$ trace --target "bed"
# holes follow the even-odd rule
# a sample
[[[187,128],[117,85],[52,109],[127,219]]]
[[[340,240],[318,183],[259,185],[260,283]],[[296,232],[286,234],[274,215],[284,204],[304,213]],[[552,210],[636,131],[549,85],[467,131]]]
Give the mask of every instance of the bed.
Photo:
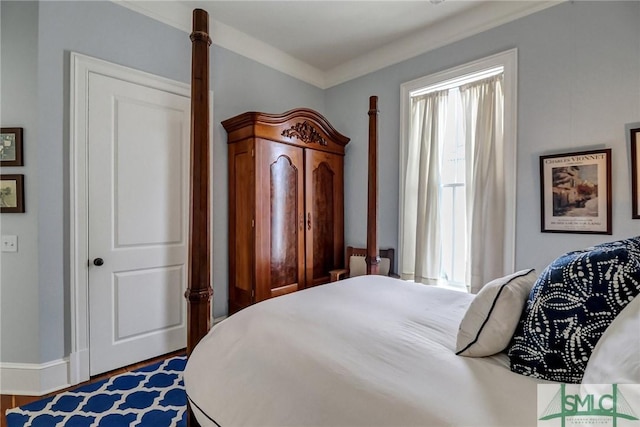
[[[191,353],[184,376],[189,401],[195,417],[201,426],[472,426],[510,427],[539,425],[539,385],[560,383],[513,372],[506,350],[484,357],[466,357],[458,355],[461,327],[480,296],[379,276],[365,275],[316,287],[264,301],[246,308],[214,326]],[[635,388],[623,390],[627,401],[640,403],[640,300],[636,297],[622,310],[595,345],[583,376],[589,384],[636,384]]]
[[[455,356],[456,336],[460,322],[473,296],[469,294],[422,285],[382,276],[360,276],[258,303],[217,324],[192,353],[185,374],[185,383],[192,406],[202,426],[434,426],[446,425],[467,426],[515,426],[535,425],[536,380],[510,372],[508,359],[504,353],[482,359]]]
[[[592,383],[640,383],[640,298],[635,298],[640,292],[640,236],[564,254],[538,276],[531,268],[487,283],[477,296],[375,275],[362,276],[299,291],[251,305],[210,329],[210,271],[208,179],[208,18],[203,10],[194,13],[192,101],[192,192],[188,302],[188,363],[183,375],[190,406],[189,424],[207,426],[503,426],[536,425],[540,416],[536,405],[538,385],[588,381]],[[373,98],[370,110],[369,192],[367,250],[368,274],[375,273],[379,262],[376,231],[377,195],[376,182],[377,108]]]

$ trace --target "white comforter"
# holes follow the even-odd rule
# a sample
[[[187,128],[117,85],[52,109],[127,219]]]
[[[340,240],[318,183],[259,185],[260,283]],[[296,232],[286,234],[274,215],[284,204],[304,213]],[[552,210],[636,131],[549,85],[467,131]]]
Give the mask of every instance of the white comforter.
[[[271,299],[247,308],[216,325],[192,353],[184,374],[185,386],[201,426],[319,426],[536,426],[536,380],[510,372],[505,355],[477,359],[455,356],[454,351],[458,325],[473,295],[377,276],[362,276]]]

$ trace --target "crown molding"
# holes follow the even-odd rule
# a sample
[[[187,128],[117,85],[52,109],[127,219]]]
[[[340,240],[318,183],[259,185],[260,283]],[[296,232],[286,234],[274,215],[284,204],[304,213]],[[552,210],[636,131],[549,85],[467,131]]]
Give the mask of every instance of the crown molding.
[[[449,44],[558,4],[566,0],[543,0],[541,1],[499,1],[483,4],[470,10],[464,14],[452,17],[444,23],[435,24],[424,30],[360,56],[327,71],[316,68],[272,46],[214,19],[210,20],[212,43],[322,89],[326,89]],[[112,0],[113,2],[188,33],[191,33],[191,9],[179,1]]]
[[[282,51],[270,45],[250,36],[223,23],[214,20],[212,24],[213,28],[212,35],[212,43],[246,57],[274,69],[284,73],[322,89],[326,89],[325,78],[325,73],[321,70]]]
[[[324,72],[274,47],[210,17],[210,35],[213,44],[229,50],[322,89],[326,89]],[[113,2],[171,26],[187,33],[191,33],[192,10],[184,4],[177,1],[151,1],[129,0],[112,0]]]
[[[558,4],[565,0],[543,1],[499,1],[485,4],[470,10],[466,13],[452,17],[443,22],[435,24],[421,31],[353,59],[330,70],[326,74],[325,79],[327,87],[331,87],[395,64],[480,33],[487,30]]]
[[[189,8],[177,1],[150,1],[128,0],[111,0],[112,2],[166,24],[183,31],[189,34],[191,32],[192,16],[192,12]]]

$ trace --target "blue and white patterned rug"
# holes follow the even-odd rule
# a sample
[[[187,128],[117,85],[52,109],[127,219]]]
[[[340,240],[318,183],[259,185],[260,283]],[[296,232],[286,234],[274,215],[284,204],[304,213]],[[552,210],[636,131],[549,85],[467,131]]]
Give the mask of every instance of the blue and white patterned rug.
[[[186,364],[186,357],[174,357],[134,371],[119,375],[16,408],[8,410],[6,414],[8,427],[121,427],[125,426],[158,427],[186,427],[186,395],[182,378],[182,373]]]

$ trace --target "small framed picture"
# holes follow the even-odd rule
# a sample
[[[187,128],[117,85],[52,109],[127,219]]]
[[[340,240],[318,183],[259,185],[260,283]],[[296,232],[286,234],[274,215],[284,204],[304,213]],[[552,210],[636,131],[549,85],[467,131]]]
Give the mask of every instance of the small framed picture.
[[[0,177],[0,213],[20,213],[25,212],[24,195],[24,175],[16,175],[2,174]]]
[[[541,194],[541,232],[612,234],[611,149],[597,150],[545,156],[540,156]]]
[[[0,128],[0,166],[23,166],[23,128]]]
[[[632,219],[640,219],[640,128],[630,129],[631,157],[632,183]]]

